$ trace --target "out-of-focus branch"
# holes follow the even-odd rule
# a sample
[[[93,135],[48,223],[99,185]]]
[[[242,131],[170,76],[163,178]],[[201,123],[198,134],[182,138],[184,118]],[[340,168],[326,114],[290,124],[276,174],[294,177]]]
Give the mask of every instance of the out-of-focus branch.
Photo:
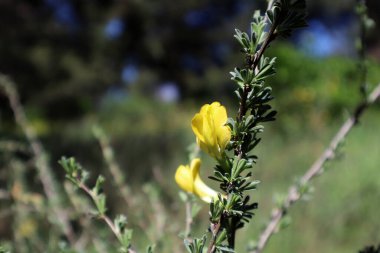
[[[211,241],[208,247],[207,252],[208,253],[214,253],[216,250],[216,244],[217,236],[220,230],[221,226],[221,220],[218,221],[218,222],[214,224],[212,223],[210,226],[211,232],[212,234]]]
[[[110,171],[116,185],[120,191],[122,197],[128,206],[131,207],[132,205],[131,201],[132,197],[130,188],[126,184],[124,179],[124,175],[118,164],[115,159],[113,150],[111,147],[110,142],[107,136],[100,127],[94,125],[93,129],[93,133],[95,137],[98,141],[104,158]]]
[[[9,100],[10,106],[14,114],[15,120],[16,122],[21,128],[30,145],[33,154],[35,158],[35,165],[38,171],[44,191],[47,197],[51,207],[59,224],[70,243],[73,245],[75,240],[75,236],[67,215],[60,203],[60,193],[57,186],[58,185],[55,181],[47,160],[46,154],[41,143],[40,143],[34,130],[31,126],[25,114],[25,112],[19,98],[15,83],[6,76],[0,73],[0,89],[2,89]]]
[[[306,172],[302,177],[300,181],[300,185],[305,185],[321,172],[325,163],[334,158],[338,147],[352,129],[358,122],[364,111],[373,104],[380,98],[380,85],[379,83],[369,96],[364,101],[357,105],[352,115],[341,127],[332,140],[327,148]],[[297,184],[290,187],[287,197],[281,208],[277,208],[273,210],[271,219],[264,230],[261,234],[256,248],[249,253],[261,253],[271,237],[276,231],[281,220],[285,215],[290,207],[292,205],[302,197]]]
[[[192,203],[188,200],[186,203],[186,211],[185,234],[185,238],[189,239],[191,232],[192,224],[193,224],[192,207]]]
[[[98,238],[98,234],[91,227],[91,221],[88,215],[85,216],[78,219],[80,224],[82,228],[82,232],[78,238],[75,243],[75,248],[80,252],[84,251],[85,248],[88,243],[92,243],[98,253],[107,252],[105,242]],[[87,199],[83,198],[75,193],[75,189],[73,185],[65,181],[64,187],[70,201],[74,209],[75,213],[80,214],[84,213],[86,209],[87,210],[91,210],[90,204],[87,201]]]
[[[120,240],[120,233],[118,230],[118,229],[110,218],[105,214],[101,214],[97,216],[100,219],[104,221],[111,230],[116,237]],[[97,195],[83,183],[80,183],[78,186],[85,192],[90,196],[94,203],[98,202],[97,201]],[[134,249],[130,248],[128,248],[128,253],[136,253],[136,251]]]

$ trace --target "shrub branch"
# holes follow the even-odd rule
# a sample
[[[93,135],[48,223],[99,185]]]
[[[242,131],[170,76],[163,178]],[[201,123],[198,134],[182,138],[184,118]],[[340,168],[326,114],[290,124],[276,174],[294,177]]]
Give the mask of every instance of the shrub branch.
[[[302,177],[300,181],[300,185],[305,185],[321,172],[326,162],[335,158],[337,149],[342,142],[355,125],[358,123],[360,118],[366,109],[367,109],[380,98],[380,82],[369,96],[363,101],[357,105],[351,117],[346,120],[334,137],[327,148],[306,172]],[[273,210],[271,219],[259,237],[258,246],[249,253],[261,253],[271,237],[276,231],[281,220],[287,213],[289,208],[302,197],[302,193],[300,191],[299,183],[290,187],[288,194],[281,208],[277,208]]]
[[[25,136],[28,141],[35,159],[35,165],[45,193],[55,216],[61,227],[63,232],[71,244],[74,245],[75,240],[75,236],[67,214],[61,206],[61,198],[59,190],[57,186],[58,184],[55,180],[48,163],[44,149],[35,132],[27,118],[23,107],[20,101],[19,95],[15,87],[16,87],[15,83],[5,75],[0,73],[0,87],[4,92],[9,101],[10,106],[14,114],[15,121],[21,128]]]

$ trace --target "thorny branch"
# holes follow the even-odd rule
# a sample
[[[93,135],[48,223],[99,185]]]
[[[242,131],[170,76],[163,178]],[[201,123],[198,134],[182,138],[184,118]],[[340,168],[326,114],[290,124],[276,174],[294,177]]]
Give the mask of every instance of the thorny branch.
[[[366,100],[357,105],[352,115],[341,127],[332,140],[327,148],[301,178],[301,185],[305,185],[321,172],[325,163],[334,158],[338,147],[352,129],[358,122],[364,111],[373,104],[380,98],[380,82]],[[281,208],[274,209],[271,219],[264,230],[260,235],[257,247],[249,253],[261,253],[271,237],[277,230],[277,228],[281,220],[285,215],[290,207],[292,205],[301,198],[298,185],[294,185],[290,187],[286,200]]]

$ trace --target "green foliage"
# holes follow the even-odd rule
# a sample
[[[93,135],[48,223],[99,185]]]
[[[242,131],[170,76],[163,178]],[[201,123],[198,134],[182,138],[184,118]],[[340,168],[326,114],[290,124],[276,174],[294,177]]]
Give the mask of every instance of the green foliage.
[[[37,85],[32,88],[21,87],[23,97],[28,105],[27,111],[31,118],[31,124],[46,146],[52,161],[64,151],[79,157],[87,167],[96,166],[90,174],[109,174],[99,165],[102,159],[91,133],[92,124],[99,121],[111,135],[112,144],[117,148],[116,158],[121,164],[129,184],[140,187],[141,182],[153,178],[157,184],[142,193],[136,189],[130,199],[132,204],[120,204],[119,187],[106,197],[103,191],[109,187],[101,175],[93,182],[85,170],[71,158],[59,161],[66,171],[66,178],[78,188],[85,187],[89,181],[95,186],[86,188],[96,207],[95,217],[103,219],[110,213],[132,210],[133,218],[118,215],[111,223],[123,252],[130,250],[132,231],[128,227],[132,225],[137,227],[134,240],[144,249],[148,243],[144,233],[153,234],[158,230],[166,238],[154,240],[156,247],[148,246],[146,251],[152,253],[154,248],[159,252],[178,252],[178,242],[169,235],[176,235],[183,222],[179,219],[173,186],[166,184],[166,179],[171,180],[172,168],[184,155],[181,150],[188,141],[187,129],[194,105],[187,100],[180,104],[163,104],[151,98],[137,95],[136,90],[150,90],[160,74],[145,69],[143,79],[138,82],[141,86],[128,89],[134,95],[122,101],[106,100],[95,113],[90,102],[118,78],[119,64],[101,68],[104,55],[110,59],[120,51],[118,45],[110,55],[94,46],[88,59],[84,60],[66,51],[55,55],[55,50],[38,43],[30,46],[31,54],[22,49],[18,52],[46,76],[34,79],[23,73],[17,73],[18,80],[33,80]],[[215,239],[215,252],[234,252],[228,244],[233,221],[238,228],[250,220],[257,205],[250,201],[260,202],[259,222],[267,209],[270,188],[282,188],[297,170],[306,166],[305,158],[317,154],[324,136],[329,135],[342,111],[353,103],[356,97],[356,66],[353,60],[337,57],[329,59],[311,59],[287,44],[276,44],[267,55],[259,57],[253,55],[263,47],[268,35],[267,20],[283,20],[274,33],[280,36],[289,36],[291,28],[303,26],[301,12],[296,14],[298,21],[289,19],[292,5],[298,11],[304,7],[298,1],[277,1],[274,6],[282,6],[283,10],[274,9],[267,11],[267,18],[255,12],[249,34],[236,30],[235,36],[247,57],[246,67],[232,70],[231,79],[236,83],[238,100],[244,98],[244,89],[249,88],[246,99],[247,110],[240,122],[231,117],[228,122],[234,136],[229,145],[228,159],[223,165],[217,165],[211,179],[215,180],[228,196],[222,195],[210,205],[210,222],[217,224],[223,216],[232,223],[224,222]],[[308,252],[313,252],[313,245],[320,245],[324,252],[345,252],[369,241],[374,242],[379,240],[370,229],[377,221],[376,205],[377,183],[373,181],[375,170],[364,170],[377,164],[376,147],[363,154],[363,148],[375,144],[367,135],[377,126],[375,124],[358,135],[351,153],[362,154],[338,169],[352,170],[353,177],[350,173],[334,174],[323,189],[316,204],[309,209],[302,207],[292,220],[300,219],[291,232],[285,232],[284,239],[276,240],[270,251],[293,252],[301,250],[307,245]],[[17,129],[7,122],[8,113],[2,111],[2,137],[0,141],[0,162],[10,171],[1,171],[0,179],[11,193],[11,198],[1,202],[1,224],[10,227],[17,246],[0,248],[0,252],[8,252],[7,248],[26,252],[44,249],[49,252],[75,252],[59,231],[51,226],[55,221],[40,191],[39,178],[31,170],[30,152]],[[92,238],[109,251],[118,243],[109,239],[109,229],[94,225],[89,227],[83,213],[93,213],[82,197],[74,194],[68,198],[78,198],[85,208],[77,210],[66,199],[70,220],[81,229],[75,231],[77,239]],[[197,91],[205,92],[202,96],[218,96],[230,99],[220,92],[225,87],[220,82],[227,70],[207,67],[205,76],[201,82],[190,75],[181,73],[185,98]],[[61,120],[52,122],[47,108],[55,108],[53,101],[61,101],[62,95],[53,90],[65,88],[64,97],[71,97],[64,105],[70,107],[70,113],[79,109],[90,113],[81,120],[71,113],[69,121],[60,114]],[[166,231],[151,229],[161,217],[156,208],[157,203],[166,207],[171,222],[164,224]],[[187,251],[191,247],[194,252],[206,251],[205,237],[193,241],[185,240]],[[368,59],[365,65],[370,68],[368,83],[378,81],[379,65]],[[262,123],[275,120],[276,113],[272,108],[273,104],[282,113],[278,124],[264,134]],[[253,232],[240,233],[237,244],[237,252],[245,250],[244,242],[252,239]],[[206,213],[197,202],[192,202],[191,218],[205,218]],[[312,187],[308,184],[298,184],[298,191],[305,197],[309,197]],[[249,196],[259,183],[257,177],[266,182],[260,195]],[[82,252],[99,252],[93,241],[88,241]],[[28,180],[24,182],[17,177],[15,168],[21,165]],[[204,233],[204,225],[194,225],[192,234]],[[264,146],[257,146],[261,139],[261,134],[270,141]],[[289,225],[290,215],[280,223],[280,229]],[[331,221],[325,217],[333,217],[337,210],[342,210],[342,215]],[[184,202],[195,201],[182,192],[181,197]],[[61,73],[68,78],[54,79],[54,73]],[[171,41],[171,52],[175,52],[177,43]],[[276,101],[272,95],[272,88],[267,86],[268,81],[276,93]],[[260,169],[253,173],[252,168],[257,162]],[[151,167],[158,168],[160,174],[152,173]],[[156,44],[152,48],[162,44],[158,34]],[[235,152],[236,147],[243,153],[241,158]],[[379,117],[375,111],[370,117],[375,120]],[[201,41],[205,36],[191,36]],[[47,89],[37,89],[43,82]],[[8,142],[8,138],[16,139],[18,143]],[[280,197],[278,207],[282,206],[284,199]],[[190,156],[190,160],[198,155],[194,151]],[[90,91],[91,85],[97,86],[96,91]],[[162,62],[162,56],[151,62]],[[33,233],[23,238],[24,231]],[[315,228],[315,235],[306,228]],[[372,26],[367,19],[366,28]],[[46,55],[34,59],[33,55]],[[351,188],[344,188],[348,181]],[[146,223],[139,226],[139,219]],[[322,237],[328,232],[329,239]],[[293,141],[284,143],[284,138]],[[342,194],[346,189],[349,196]],[[212,30],[212,34],[222,33]],[[23,189],[18,191],[20,183]],[[56,87],[48,84],[57,83]]]
[[[221,159],[217,159],[218,164],[214,169],[214,175],[209,178],[220,183],[220,188],[226,196],[219,195],[210,205],[210,216],[212,237],[208,252],[213,252],[217,251],[224,252],[234,251],[236,230],[242,228],[253,216],[253,210],[257,208],[257,203],[250,201],[249,191],[256,188],[259,181],[251,179],[253,165],[258,157],[251,153],[260,141],[259,134],[263,132],[262,123],[274,120],[276,114],[269,102],[273,99],[272,90],[266,83],[267,78],[275,74],[274,64],[276,58],[265,57],[264,53],[268,46],[277,36],[287,37],[293,29],[305,26],[305,1],[300,0],[293,3],[286,0],[275,1],[267,12],[267,17],[261,16],[259,12],[254,12],[250,35],[237,29],[234,36],[242,47],[241,51],[245,54],[246,64],[244,68],[236,68],[231,73],[231,79],[238,85],[235,93],[239,100],[239,108],[236,119],[229,118],[226,124],[231,130],[231,140],[226,150],[232,151],[234,155],[230,157],[230,154],[223,154]],[[223,241],[227,242],[226,246],[222,245]]]
[[[119,251],[122,253],[128,253],[128,250],[131,244],[132,234],[133,231],[129,229],[126,228],[127,222],[127,218],[123,215],[119,215],[115,218],[114,223],[115,231],[119,241],[122,246],[120,247]],[[151,250],[153,249],[149,248],[147,249],[153,251]]]
[[[239,29],[235,29],[235,33],[234,37],[235,37],[242,47],[243,52],[250,55],[255,53],[259,48],[265,40],[266,38],[267,33],[265,32],[265,28],[267,24],[264,17],[260,15],[260,11],[256,10],[253,16],[253,21],[250,26],[251,27],[251,31],[250,36],[245,32],[241,32]]]
[[[88,178],[89,173],[85,170],[84,170],[80,164],[76,162],[74,158],[67,158],[63,157],[59,162],[66,172],[66,178],[68,179],[75,185],[82,190],[91,197],[97,209],[97,217],[105,221],[105,222],[116,236],[120,244],[119,252],[124,253],[130,252],[132,233],[133,232],[131,229],[127,229],[127,218],[123,215],[117,215],[113,222],[106,215],[107,208],[106,205],[106,197],[104,193],[102,193],[103,185],[105,181],[104,177],[100,175],[98,176],[94,187],[91,189],[87,187],[86,182]],[[148,248],[147,251],[152,251],[152,248]]]
[[[186,245],[186,250],[190,253],[203,253],[203,250],[205,246],[206,240],[206,236],[201,237],[203,238],[195,238],[191,241],[187,240],[184,241],[185,247]]]
[[[82,184],[86,182],[89,177],[89,173],[83,169],[81,165],[75,161],[75,158],[68,158],[62,157],[60,161],[58,162],[64,169],[66,173],[66,178],[68,179],[78,187]]]
[[[9,253],[11,252],[2,246],[0,246],[0,253]]]
[[[276,32],[279,36],[283,37],[287,37],[291,35],[292,30],[297,28],[301,28],[307,26],[306,19],[306,4],[305,0],[294,0],[296,1],[288,0],[284,0],[280,1],[275,1],[272,9],[267,11],[267,15],[270,21],[276,28]]]

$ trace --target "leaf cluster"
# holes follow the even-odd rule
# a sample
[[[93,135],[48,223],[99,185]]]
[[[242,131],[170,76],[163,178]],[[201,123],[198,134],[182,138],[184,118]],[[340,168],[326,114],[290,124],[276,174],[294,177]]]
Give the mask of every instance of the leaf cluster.
[[[298,0],[294,1],[290,0],[279,0],[274,3],[273,8],[267,11],[267,15],[269,19],[270,23],[277,27],[276,30],[276,35],[283,37],[289,37],[294,29],[305,27],[307,26],[306,19],[306,4],[305,0]]]
[[[233,151],[234,156],[230,158],[226,154],[223,161],[214,168],[214,175],[209,178],[220,183],[221,188],[226,194],[213,201],[210,206],[210,219],[212,224],[222,226],[219,235],[228,234],[224,237],[220,237],[220,241],[228,240],[228,249],[234,248],[234,232],[245,225],[254,215],[253,210],[257,208],[257,203],[251,202],[247,191],[255,189],[260,181],[252,179],[252,167],[258,158],[252,152],[262,139],[258,136],[264,129],[262,123],[273,121],[277,113],[269,103],[274,99],[271,87],[265,83],[268,78],[276,73],[275,68],[276,58],[265,57],[264,52],[272,41],[278,36],[285,37],[290,35],[292,30],[306,25],[305,18],[306,14],[305,7],[305,0],[277,0],[266,13],[266,16],[260,14],[259,10],[255,12],[250,27],[250,33],[243,32],[236,28],[234,36],[241,46],[241,50],[245,55],[246,63],[244,68],[235,68],[231,73],[231,80],[235,82],[237,86],[235,93],[239,101],[239,110],[236,119],[229,118],[226,124],[231,130],[231,138],[227,151]]]
[[[252,172],[250,171],[252,167],[252,162],[243,158],[239,158],[236,156],[230,160],[231,166],[230,165],[231,170],[227,172],[222,170],[224,169],[217,165],[214,171],[214,176],[210,176],[209,178],[220,183],[221,189],[227,193],[233,193],[238,194],[242,196],[242,192],[251,190],[256,188],[259,183],[257,180],[251,181],[250,178],[252,176]],[[243,172],[248,171],[248,173],[244,175]]]
[[[86,183],[89,178],[89,172],[83,169],[83,167],[73,158],[68,158],[62,157],[59,163],[64,169],[66,173],[65,177],[69,180],[76,186],[86,191],[92,198],[97,209],[98,215],[104,215],[107,210],[106,205],[106,197],[102,190],[105,180],[103,176],[99,175],[97,179],[94,187],[90,190],[86,185]]]
[[[5,249],[4,247],[0,245],[0,253],[10,253],[10,251]]]
[[[259,84],[250,86],[245,89],[240,88],[235,92],[240,99],[242,95],[246,94],[245,107],[245,115],[241,116],[241,121],[235,121],[231,118],[227,123],[230,127],[232,131],[232,137],[230,149],[234,149],[239,148],[239,153],[246,154],[253,150],[261,140],[258,136],[259,133],[263,132],[264,127],[260,124],[265,122],[274,121],[277,113],[269,103],[273,99],[271,87],[266,87],[263,82]],[[256,157],[253,155],[249,161],[254,162]],[[249,90],[247,92],[243,90]]]
[[[229,194],[227,198],[220,195],[210,205],[210,220],[212,224],[216,224],[222,221],[223,227],[231,227],[230,219],[234,219],[233,229],[238,229],[244,227],[244,222],[248,222],[254,216],[253,210],[258,208],[258,203],[250,203],[250,196],[242,196],[238,194]]]
[[[133,230],[127,228],[127,218],[123,215],[118,215],[112,222],[106,215],[107,208],[106,205],[106,197],[103,191],[103,187],[105,180],[104,176],[99,175],[93,188],[90,188],[85,184],[89,177],[89,173],[73,158],[68,158],[62,157],[59,163],[64,169],[66,173],[66,178],[79,188],[83,190],[87,194],[91,197],[97,209],[96,214],[97,217],[104,220],[110,228],[117,238],[120,244],[119,252],[124,253],[130,252],[131,243],[132,235]],[[152,251],[152,248],[148,248],[147,251]]]
[[[260,181],[251,179],[252,173],[251,171],[252,163],[243,158],[239,158],[235,156],[230,162],[232,162],[230,172],[223,172],[221,167],[217,166],[214,171],[214,176],[209,177],[220,183],[220,188],[227,193],[228,198],[222,197],[220,194],[218,199],[211,203],[210,208],[210,219],[212,223],[216,223],[220,220],[224,221],[233,218],[236,220],[235,229],[243,227],[245,222],[249,222],[249,220],[253,215],[253,210],[257,208],[257,203],[251,203],[250,198],[246,193],[250,190],[256,189],[256,188]]]
[[[206,241],[206,237],[205,235],[201,238],[195,238],[192,240],[185,239],[184,242],[186,249],[189,253],[203,253],[203,250],[205,246]]]
[[[229,118],[225,124],[231,129],[231,139],[221,157],[217,159],[218,163],[215,167],[214,174],[209,178],[219,183],[220,189],[225,193],[220,195],[210,203],[210,216],[212,238],[207,252],[234,252],[236,230],[244,226],[254,215],[253,210],[257,208],[257,203],[251,202],[248,191],[255,189],[260,181],[252,179],[252,168],[257,158],[252,152],[261,140],[258,135],[264,130],[262,123],[275,120],[276,112],[269,103],[273,100],[271,87],[265,83],[268,78],[276,73],[275,68],[276,58],[265,57],[264,52],[275,38],[279,36],[285,37],[290,35],[293,29],[305,26],[305,0],[277,0],[263,16],[257,10],[253,16],[249,34],[236,28],[234,37],[241,46],[241,50],[245,55],[246,65],[242,68],[235,68],[231,73],[231,80],[235,82],[237,86],[235,93],[239,101],[239,110],[236,119]],[[184,241],[188,250],[191,253],[203,251],[205,237],[188,242]],[[228,151],[233,151],[233,157]],[[227,246],[223,243],[227,241]]]
[[[240,31],[239,29],[235,29],[235,33],[234,37],[235,37],[242,47],[242,52],[246,53],[247,54],[254,54],[260,47],[265,40],[266,38],[267,32],[265,32],[266,22],[264,17],[260,15],[260,11],[256,10],[253,16],[253,20],[250,25],[250,29],[251,29],[250,35],[249,35],[245,32]]]

